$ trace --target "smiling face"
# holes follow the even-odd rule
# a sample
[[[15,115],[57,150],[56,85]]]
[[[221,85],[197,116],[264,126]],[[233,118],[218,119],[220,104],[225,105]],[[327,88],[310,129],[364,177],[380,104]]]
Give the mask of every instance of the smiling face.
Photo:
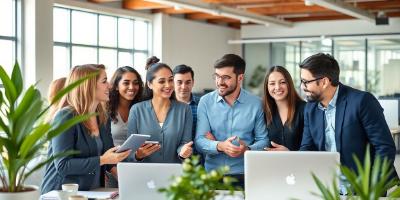
[[[120,98],[121,99],[128,101],[132,101],[138,93],[139,89],[139,82],[138,78],[135,73],[129,72],[125,72],[122,76],[120,82],[119,80],[118,85],[116,89],[118,90]]]
[[[147,83],[149,88],[153,91],[153,97],[158,97],[165,98],[169,99],[171,96],[174,89],[174,79],[172,73],[169,69],[165,68],[161,68],[161,69],[157,71],[154,75],[154,79],[152,81]]]
[[[221,68],[216,68],[215,71],[214,75],[215,81],[217,88],[218,94],[222,97],[228,96],[235,92],[240,86],[241,81],[243,76],[243,74],[237,75],[234,73],[234,68],[232,67],[225,67]]]
[[[109,92],[110,86],[108,82],[107,81],[107,76],[105,70],[101,69],[100,72],[99,77],[96,84],[95,99],[99,102],[107,102],[109,99]]]
[[[280,101],[287,100],[288,96],[288,86],[287,81],[282,73],[276,71],[274,72],[273,72],[269,75],[267,85],[268,83],[268,91],[271,97],[276,101]]]
[[[192,90],[194,83],[194,81],[190,72],[182,74],[175,74],[174,79],[174,83],[176,96],[180,98],[181,99],[185,99],[190,98]]]
[[[307,82],[300,85],[305,93],[307,101],[311,102],[318,101],[322,101],[323,91],[322,84],[320,84],[320,80],[317,80],[317,78],[313,76],[311,72],[309,70],[305,69],[301,69],[300,71],[301,77],[302,82]],[[312,82],[309,81],[312,80]]]

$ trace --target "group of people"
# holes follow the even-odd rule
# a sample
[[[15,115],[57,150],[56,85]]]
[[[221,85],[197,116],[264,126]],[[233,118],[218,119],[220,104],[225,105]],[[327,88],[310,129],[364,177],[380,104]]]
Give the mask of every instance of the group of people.
[[[120,162],[178,163],[194,154],[199,154],[207,171],[213,170],[225,165],[230,166],[230,173],[225,175],[238,179],[237,185],[244,187],[244,152],[249,150],[286,151],[324,151],[339,152],[341,163],[356,171],[356,167],[352,156],[356,155],[362,161],[369,143],[371,154],[389,159],[393,170],[392,177],[397,178],[393,163],[395,156],[395,146],[388,127],[383,116],[383,110],[375,97],[369,93],[352,88],[339,82],[339,65],[333,57],[327,54],[319,53],[309,57],[300,64],[301,80],[301,87],[305,92],[307,103],[297,94],[291,75],[283,66],[272,66],[266,73],[264,84],[264,95],[261,99],[242,88],[246,66],[245,62],[240,56],[233,54],[226,54],[215,62],[213,78],[217,89],[199,98],[192,93],[194,82],[194,73],[192,68],[186,65],[179,65],[172,69],[166,63],[160,63],[158,58],[152,57],[147,61],[145,82],[134,68],[126,66],[117,69],[109,84],[104,66],[91,64],[75,66],[65,81],[67,85],[94,72],[98,72],[97,76],[86,81],[67,94],[49,113],[47,120],[53,123],[64,123],[74,116],[91,113],[97,113],[84,122],[76,125],[53,139],[50,144],[48,152],[49,156],[74,149],[80,153],[57,158],[47,165],[41,189],[43,193],[60,189],[63,183],[78,183],[81,190],[89,190],[104,186],[108,183],[115,187],[118,174],[115,165]],[[151,136],[150,140],[159,142],[144,144],[134,152],[128,151],[117,153],[116,149],[132,134],[146,134]],[[59,90],[55,85],[53,91]]]

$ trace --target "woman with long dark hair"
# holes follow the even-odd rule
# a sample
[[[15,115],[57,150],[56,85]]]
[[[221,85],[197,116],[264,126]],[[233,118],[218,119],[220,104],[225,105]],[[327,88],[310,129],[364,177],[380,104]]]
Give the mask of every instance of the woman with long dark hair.
[[[274,66],[269,69],[265,77],[264,88],[263,105],[268,132],[268,136],[272,144],[266,149],[271,151],[288,150],[299,150],[302,138],[303,129],[304,125],[303,121],[304,117],[304,110],[305,102],[303,101],[295,90],[292,78],[288,71],[283,66]]]
[[[134,104],[139,102],[142,98],[143,88],[143,82],[139,73],[133,68],[128,66],[124,66],[117,69],[114,74],[110,81],[111,87],[109,95],[110,99],[108,103],[108,110],[109,116],[111,120],[111,131],[115,147],[116,146],[121,145],[127,138],[128,130],[127,126],[129,113],[130,109]]]
[[[137,150],[131,158],[135,160],[143,160],[144,162],[165,163],[180,163],[181,159],[188,158],[192,153],[192,138],[191,134],[192,128],[192,116],[190,107],[186,104],[174,100],[173,95],[174,88],[173,75],[171,68],[167,65],[163,63],[158,63],[159,59],[155,57],[148,58],[146,69],[147,69],[145,88],[145,100],[132,106],[129,114],[128,127],[129,134],[147,134],[151,136],[150,140],[157,141],[159,144],[145,144]]]

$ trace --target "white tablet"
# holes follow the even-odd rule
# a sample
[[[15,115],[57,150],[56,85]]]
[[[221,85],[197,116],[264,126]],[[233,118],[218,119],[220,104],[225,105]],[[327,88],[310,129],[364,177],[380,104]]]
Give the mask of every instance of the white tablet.
[[[128,138],[116,151],[118,153],[129,150],[130,149],[134,152],[147,140],[150,138],[150,135],[135,134],[131,134]]]

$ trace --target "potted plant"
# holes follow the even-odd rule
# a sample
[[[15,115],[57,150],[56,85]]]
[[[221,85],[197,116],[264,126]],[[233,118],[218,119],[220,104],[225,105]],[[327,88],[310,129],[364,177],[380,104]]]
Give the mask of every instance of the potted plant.
[[[312,173],[313,178],[321,193],[320,195],[315,193],[314,194],[321,197],[321,199],[328,200],[378,200],[381,196],[385,195],[388,190],[399,184],[397,180],[390,179],[390,175],[392,172],[390,162],[386,158],[382,159],[381,157],[377,156],[373,163],[371,161],[369,147],[367,149],[363,165],[356,156],[352,156],[356,164],[358,173],[341,164],[340,169],[342,174],[346,179],[348,183],[345,190],[350,191],[348,195],[349,196],[341,197],[336,179],[332,181],[331,187],[327,186]],[[387,195],[389,199],[400,197],[400,188],[397,187]]]
[[[6,72],[2,66],[0,66],[0,78],[4,88],[0,92],[0,159],[1,163],[0,168],[0,200],[6,199],[11,200],[16,199],[20,200],[27,199],[38,199],[40,195],[37,186],[30,186],[24,185],[25,180],[33,173],[56,158],[72,154],[73,152],[66,152],[46,158],[45,160],[37,163],[30,163],[40,152],[47,142],[75,124],[88,119],[91,115],[87,115],[77,116],[63,124],[57,123],[48,123],[43,121],[43,116],[50,106],[44,107],[44,101],[40,93],[36,86],[32,85],[23,92],[23,80],[19,65],[16,63],[12,71],[11,78]],[[59,92],[54,98],[50,105],[54,104],[75,87],[87,79],[96,75],[92,74],[69,85]],[[27,167],[28,163],[33,166],[30,171]]]
[[[262,83],[264,79],[265,75],[267,69],[261,65],[258,65],[254,70],[251,77],[250,78],[249,83],[248,81],[248,86],[250,90],[253,94],[259,95],[260,91],[260,86]]]
[[[160,192],[165,193],[169,200],[180,200],[184,199],[197,200],[210,200],[214,199],[218,195],[234,195],[235,190],[237,191],[243,189],[236,187],[232,186],[232,183],[237,181],[233,178],[223,176],[229,171],[229,167],[225,166],[220,168],[216,170],[213,170],[208,173],[200,163],[198,156],[192,156],[191,158],[185,159],[182,166],[183,172],[181,176],[176,177],[172,177],[173,183],[168,187],[159,189]],[[224,193],[220,193],[216,190],[227,190],[230,192]]]

